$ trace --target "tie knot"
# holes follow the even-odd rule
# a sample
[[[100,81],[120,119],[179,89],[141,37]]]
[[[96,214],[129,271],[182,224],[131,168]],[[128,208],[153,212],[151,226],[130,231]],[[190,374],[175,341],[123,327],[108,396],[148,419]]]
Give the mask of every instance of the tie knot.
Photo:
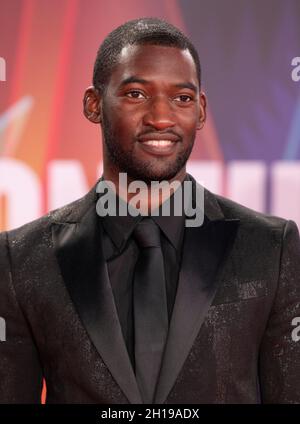
[[[133,232],[133,235],[137,243],[141,248],[146,247],[161,247],[160,240],[160,228],[156,224],[151,218],[145,218],[137,224]]]

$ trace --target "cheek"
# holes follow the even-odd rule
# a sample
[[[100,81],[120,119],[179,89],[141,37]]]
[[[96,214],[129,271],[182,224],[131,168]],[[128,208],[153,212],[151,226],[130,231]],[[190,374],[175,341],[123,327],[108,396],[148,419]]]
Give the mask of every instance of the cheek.
[[[199,112],[195,109],[193,110],[182,110],[177,116],[177,122],[178,124],[184,132],[191,132],[191,133],[195,130],[198,123],[198,118]]]
[[[182,120],[181,128],[185,137],[190,137],[194,135],[196,131],[198,122],[194,119],[187,119],[183,122]]]
[[[119,119],[117,120],[116,125],[118,128],[118,130],[131,139],[137,135],[140,129],[140,120],[135,114],[123,112],[120,116],[119,114]]]
[[[114,136],[117,142],[121,142],[123,146],[128,146],[132,145],[137,134],[137,122],[132,116],[123,114],[119,119],[114,119],[113,125],[112,129],[113,129]]]

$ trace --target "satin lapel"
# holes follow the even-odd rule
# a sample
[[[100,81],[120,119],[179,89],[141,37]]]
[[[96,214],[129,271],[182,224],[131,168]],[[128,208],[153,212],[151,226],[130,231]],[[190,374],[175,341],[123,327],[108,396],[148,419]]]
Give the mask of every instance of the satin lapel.
[[[171,320],[168,338],[154,403],[164,403],[191,349],[203,323],[209,308],[212,302],[222,275],[232,243],[234,239],[239,221],[238,219],[225,219],[211,193],[207,199],[207,216],[211,216],[211,219],[206,219],[205,223],[199,227],[185,229],[182,263],[175,302]]]
[[[94,202],[79,222],[61,222],[52,224],[52,236],[55,251],[64,281],[73,302],[87,332],[100,355],[116,381],[128,399],[130,403],[143,403],[139,391],[123,337],[114,301],[106,265],[102,251],[101,238],[101,227]]]

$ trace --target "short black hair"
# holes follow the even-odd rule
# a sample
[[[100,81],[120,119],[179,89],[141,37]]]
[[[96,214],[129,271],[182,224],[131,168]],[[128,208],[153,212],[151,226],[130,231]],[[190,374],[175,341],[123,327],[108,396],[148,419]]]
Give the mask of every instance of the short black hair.
[[[104,39],[98,50],[94,66],[93,77],[93,85],[102,93],[104,93],[114,67],[118,62],[119,55],[124,47],[128,45],[158,45],[176,47],[183,50],[188,49],[195,63],[199,86],[201,88],[201,71],[200,62],[197,50],[187,36],[174,26],[164,20],[153,17],[147,17],[128,21],[115,29]]]

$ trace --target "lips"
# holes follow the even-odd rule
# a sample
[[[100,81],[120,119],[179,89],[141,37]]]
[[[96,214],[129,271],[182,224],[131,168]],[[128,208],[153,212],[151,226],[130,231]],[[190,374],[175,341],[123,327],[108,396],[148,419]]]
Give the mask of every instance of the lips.
[[[149,133],[147,134],[142,135],[137,139],[141,142],[152,141],[170,141],[175,142],[179,141],[179,137],[174,134],[170,133]]]
[[[143,150],[154,155],[169,155],[173,153],[177,145],[177,142],[180,140],[179,137],[172,133],[158,134],[152,133],[154,134],[146,134],[139,137],[138,141]]]

